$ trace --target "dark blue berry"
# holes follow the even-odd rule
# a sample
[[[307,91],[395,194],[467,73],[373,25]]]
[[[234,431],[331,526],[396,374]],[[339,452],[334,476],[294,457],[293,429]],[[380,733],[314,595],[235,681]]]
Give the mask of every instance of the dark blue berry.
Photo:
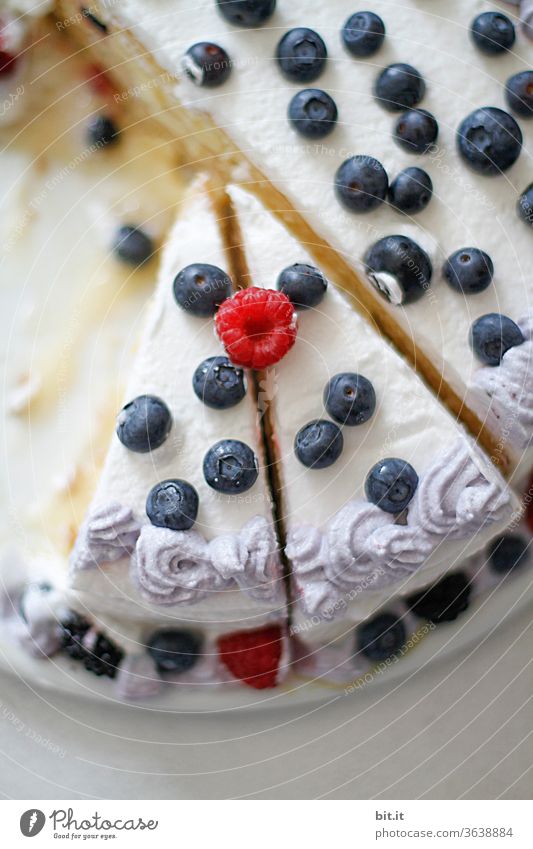
[[[342,40],[347,50],[354,56],[360,58],[371,56],[379,50],[385,38],[385,26],[383,20],[373,12],[364,11],[352,14],[345,23],[341,32]]]
[[[241,441],[230,439],[225,439],[212,446],[205,455],[203,463],[203,471],[205,479],[209,486],[222,493],[234,494],[246,492],[255,484],[258,476],[258,466],[256,457],[251,448]]]
[[[243,369],[235,365],[225,356],[214,356],[202,361],[193,374],[193,389],[198,398],[208,406],[217,409],[225,409],[233,407],[243,399],[246,393],[246,388]]]
[[[202,639],[198,634],[184,630],[162,629],[151,635],[147,641],[147,650],[153,659],[158,670],[163,673],[183,673],[195,666],[199,659],[202,647]]]
[[[511,20],[505,15],[499,12],[484,12],[477,16],[473,21],[471,27],[471,35],[474,43],[478,49],[487,54],[492,55],[501,53],[510,49],[514,43],[516,35],[514,26]]]
[[[507,80],[505,93],[507,101],[511,109],[517,114],[525,118],[533,118],[533,70],[528,70],[515,74]]]
[[[411,167],[404,170],[394,179],[389,188],[388,197],[390,203],[396,210],[405,214],[412,215],[419,213],[427,207],[433,195],[433,185],[430,176],[422,169],[415,167]]]
[[[357,629],[356,646],[357,650],[371,660],[377,662],[386,660],[402,649],[406,640],[406,632],[402,621],[396,615],[388,613],[382,613],[360,625]]]
[[[59,635],[63,651],[73,660],[81,661],[86,669],[99,677],[104,676],[114,679],[124,655],[124,651],[102,633],[92,629],[90,621],[74,611],[69,611],[65,619],[59,623]]]
[[[324,41],[315,31],[302,27],[291,30],[284,34],[277,46],[276,55],[279,65],[284,75],[295,82],[309,82],[314,80],[321,74],[324,69],[327,57],[327,51]]]
[[[513,347],[521,345],[525,341],[521,330],[511,319],[504,315],[496,313],[489,313],[478,318],[471,326],[469,339],[471,348],[480,361],[491,366],[499,365],[506,351]]]
[[[468,247],[454,252],[446,261],[443,268],[443,274],[446,280],[452,288],[464,294],[475,294],[483,291],[491,284],[494,274],[494,268],[492,260],[488,254],[478,248]]]
[[[296,263],[282,270],[277,280],[277,289],[285,294],[294,306],[300,309],[315,307],[322,301],[327,289],[327,280],[319,269],[305,263]]]
[[[366,213],[378,207],[386,198],[388,187],[388,176],[381,163],[373,157],[365,155],[356,155],[346,160],[337,170],[335,178],[335,191],[340,202],[351,211],[359,213]]]
[[[276,4],[276,0],[217,0],[217,5],[222,16],[231,23],[237,26],[248,27],[258,27],[271,17],[275,10]]]
[[[429,257],[426,253],[418,244],[408,237],[400,235],[392,235],[381,239],[370,247],[365,256],[364,261],[369,278],[378,291],[392,303],[396,305],[417,301],[429,288],[432,276],[432,265]]]
[[[344,442],[341,430],[336,424],[327,420],[314,420],[302,427],[296,435],[294,443],[295,454],[300,462],[308,468],[319,469],[328,467],[336,462],[343,450]]]
[[[160,398],[150,395],[141,395],[123,407],[117,418],[116,432],[119,439],[126,448],[137,453],[146,453],[160,447],[166,439],[172,427],[172,416],[166,404]]]
[[[209,42],[199,42],[190,47],[183,58],[183,69],[192,82],[201,87],[215,87],[224,83],[231,74],[231,61],[226,51],[219,45]]]
[[[413,467],[406,460],[395,458],[385,458],[374,465],[368,474],[365,483],[365,493],[368,500],[386,512],[396,514],[402,512],[408,505],[413,497],[418,485],[418,477]]]
[[[116,256],[124,262],[132,266],[137,267],[145,263],[154,254],[154,246],[151,238],[139,228],[132,225],[125,225],[120,227],[116,234],[113,249]]]
[[[329,415],[339,423],[350,426],[362,425],[371,418],[375,410],[376,404],[376,397],[374,388],[371,382],[360,374],[344,372],[333,376],[324,389],[323,398],[325,407]]]
[[[226,273],[218,267],[207,264],[196,263],[187,266],[178,273],[173,283],[174,296],[179,306],[195,316],[206,317],[212,316],[223,301],[232,295],[232,282]]]
[[[319,89],[305,89],[295,94],[289,105],[288,114],[291,124],[298,133],[307,138],[318,139],[326,136],[334,129],[338,116],[337,107],[334,100],[325,92]]]
[[[517,206],[517,211],[519,218],[531,227],[533,227],[533,182],[524,190],[519,199]]]
[[[514,118],[504,111],[494,107],[482,107],[469,114],[461,123],[457,132],[457,142],[459,153],[470,167],[478,173],[488,176],[495,176],[511,167],[520,155],[523,137],[520,129]]]
[[[467,575],[462,572],[457,572],[448,574],[431,587],[409,595],[406,600],[407,604],[416,616],[425,619],[434,624],[453,621],[468,608],[471,591],[471,582]]]
[[[374,89],[374,94],[382,106],[389,111],[401,111],[417,106],[425,94],[425,82],[419,71],[409,64],[397,63],[389,66],[382,71],[378,77]]]
[[[505,574],[521,566],[528,557],[528,542],[522,537],[515,534],[508,534],[494,539],[489,547],[489,562],[492,570],[498,574]]]
[[[156,484],[149,492],[146,503],[146,512],[148,517],[153,525],[178,531],[188,530],[192,527],[196,519],[198,511],[198,495],[193,486],[186,481],[178,479],[168,479]]]
[[[401,115],[397,120],[394,131],[394,138],[399,145],[410,153],[421,154],[428,152],[438,137],[438,124],[434,116],[424,109],[411,109]]]
[[[92,119],[88,125],[87,134],[89,144],[100,147],[115,144],[119,138],[119,131],[116,125],[112,119],[103,115],[99,115]]]

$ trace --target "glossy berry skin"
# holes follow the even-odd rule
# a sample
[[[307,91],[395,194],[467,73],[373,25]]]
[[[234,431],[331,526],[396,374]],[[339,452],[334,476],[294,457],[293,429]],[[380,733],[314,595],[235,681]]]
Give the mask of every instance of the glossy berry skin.
[[[365,493],[368,501],[376,505],[385,512],[396,514],[401,513],[408,505],[413,497],[418,485],[418,477],[414,469],[407,461],[396,458],[385,458],[374,465],[368,474],[365,483]]]
[[[511,20],[505,15],[499,12],[486,12],[477,16],[472,23],[471,28],[471,36],[475,45],[479,50],[488,55],[496,55],[507,51],[511,48],[515,41],[516,36],[514,26]]]
[[[216,409],[228,409],[239,403],[244,397],[246,393],[246,387],[243,369],[234,365],[226,356],[215,356],[205,359],[196,369],[193,376],[193,389],[196,395],[206,406]]]
[[[150,636],[147,640],[147,650],[154,661],[159,672],[164,673],[183,673],[194,667],[199,659],[202,647],[202,638],[197,634],[189,631],[173,629],[161,629]]]
[[[153,395],[142,395],[134,399],[123,407],[117,418],[116,432],[119,439],[126,448],[137,453],[147,453],[161,446],[167,438],[172,426],[172,417],[170,411],[164,401]]]
[[[209,449],[204,458],[203,465],[204,478],[209,486],[219,492],[230,494],[244,493],[254,485],[258,476],[258,466],[256,457],[251,448],[239,440],[225,439],[216,443]]]
[[[327,57],[327,49],[323,40],[315,31],[302,27],[291,30],[284,34],[277,46],[276,57],[282,73],[290,80],[303,83],[312,81],[318,78],[324,69]]]
[[[426,89],[424,79],[417,69],[406,63],[395,63],[384,69],[377,78],[374,88],[374,93],[381,106],[389,111],[401,111],[416,107],[423,97]]]
[[[490,566],[493,572],[503,575],[520,567],[528,557],[528,543],[524,538],[516,534],[507,534],[493,540],[489,547],[489,560]]]
[[[221,46],[211,42],[199,42],[190,47],[183,58],[183,69],[191,81],[199,87],[216,87],[222,85],[230,76],[232,65],[230,58],[227,53]]]
[[[274,12],[276,7],[276,0],[217,0],[217,5],[220,13],[225,19],[236,26],[247,27],[256,27],[260,26],[270,18]]]
[[[146,503],[146,513],[153,526],[179,531],[189,530],[196,520],[199,502],[198,495],[193,486],[186,481],[178,479],[167,479],[155,485],[149,492]]]
[[[288,297],[295,308],[304,309],[315,307],[322,301],[327,289],[327,280],[319,269],[308,264],[302,263],[295,263],[282,271],[278,277],[276,287]]]
[[[335,189],[337,197],[341,204],[350,211],[358,213],[367,213],[379,207],[385,199],[388,191],[388,176],[381,163],[373,157],[364,155],[356,155],[346,160],[338,169],[335,176]]]
[[[521,152],[523,139],[521,131],[517,123],[513,117],[504,111],[494,107],[482,107],[469,114],[461,123],[457,132],[457,144],[459,153],[465,162],[475,171],[485,176],[496,176],[511,167],[517,159]]]
[[[397,120],[394,131],[394,139],[402,148],[408,152],[416,154],[422,154],[428,152],[438,137],[438,124],[434,116],[424,109],[412,109],[402,114]]]
[[[369,248],[364,259],[368,277],[378,291],[392,303],[396,305],[413,302],[419,299],[430,286],[432,275],[432,265],[428,255],[418,244],[408,237],[400,235],[393,235],[380,239]]]
[[[198,317],[208,317],[214,315],[217,309],[232,293],[232,283],[230,278],[223,270],[216,266],[208,264],[195,263],[187,266],[178,273],[173,283],[173,290],[175,299],[178,305],[187,312]]]
[[[520,219],[526,224],[531,227],[533,227],[533,182],[525,190],[521,195],[517,204],[517,213]]]
[[[116,256],[123,262],[134,267],[140,266],[149,260],[154,252],[154,245],[151,238],[139,228],[132,225],[123,225],[118,230],[115,236],[113,250]]]
[[[360,652],[370,660],[376,662],[384,661],[391,657],[405,645],[406,633],[404,624],[396,615],[389,613],[382,613],[364,622],[357,628],[356,637],[356,650]]]
[[[512,76],[507,80],[505,93],[508,105],[514,112],[523,118],[533,118],[533,70],[527,70],[519,73]]]
[[[336,424],[327,420],[314,420],[302,427],[295,436],[294,448],[297,458],[304,466],[314,469],[321,469],[326,468],[334,464],[342,453],[344,442],[341,430]]]
[[[316,139],[325,137],[334,129],[338,115],[337,107],[334,100],[325,92],[319,89],[305,89],[295,94],[288,107],[288,116],[291,124],[296,131],[305,138]]]
[[[363,376],[355,373],[344,372],[333,376],[327,384],[324,390],[323,397],[325,407],[329,415],[338,423],[349,426],[356,426],[366,423],[374,413],[376,405],[376,397],[374,388],[371,382]]]
[[[344,45],[351,55],[358,58],[368,57],[376,53],[383,43],[385,36],[385,26],[383,20],[373,12],[364,11],[352,14],[345,23],[341,32],[341,37]]]
[[[100,147],[112,145],[117,143],[119,138],[119,131],[116,125],[112,119],[104,115],[99,115],[92,119],[89,124],[87,130],[87,137],[89,145],[94,145]]]
[[[491,284],[494,274],[493,262],[488,254],[478,248],[468,247],[454,252],[446,261],[443,267],[443,275],[450,287],[464,294],[476,294],[485,290]]]
[[[411,167],[402,171],[393,181],[389,187],[388,196],[389,203],[399,212],[409,215],[414,215],[424,210],[431,200],[433,193],[433,186],[430,176],[422,169],[415,167]]]
[[[471,348],[481,362],[490,366],[498,366],[507,350],[513,347],[521,345],[525,340],[519,327],[507,316],[495,313],[491,313],[482,316],[472,323],[469,340]]]
[[[453,621],[468,608],[471,591],[471,583],[467,575],[461,572],[455,572],[446,575],[434,585],[424,590],[419,591],[408,596],[406,600],[408,605],[416,616],[425,619],[434,624]]]

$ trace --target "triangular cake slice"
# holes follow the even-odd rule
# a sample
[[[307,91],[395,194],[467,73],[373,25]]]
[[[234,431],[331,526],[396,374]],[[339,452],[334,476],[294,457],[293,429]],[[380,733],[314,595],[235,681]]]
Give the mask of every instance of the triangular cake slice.
[[[324,290],[324,278],[302,246],[257,199],[238,186],[228,189],[240,228],[249,284],[272,289],[277,286],[308,308],[298,309],[298,336],[292,349],[263,377],[263,405],[279,480],[279,496],[295,595],[292,627],[309,645],[317,645],[343,634],[390,599],[423,587],[461,562],[508,525],[517,503],[499,473],[402,359],[378,333],[354,311],[331,279]]]
[[[528,157],[520,148],[533,140],[526,101],[505,92],[508,80],[529,66],[531,45],[518,27],[511,48],[488,57],[471,36],[469,29],[476,13],[495,10],[489,2],[465,9],[464,0],[439,0],[429,6],[410,0],[399,6],[384,0],[375,0],[371,11],[382,19],[384,36],[366,12],[353,16],[343,0],[320,3],[246,3],[205,0],[193,9],[173,0],[148,5],[138,0],[109,5],[97,0],[91,10],[103,27],[88,19],[79,21],[77,30],[103,62],[122,77],[126,92],[132,89],[156,117],[170,129],[192,160],[212,161],[218,169],[239,166],[239,177],[284,218],[328,271],[332,270],[450,407],[490,449],[503,468],[510,458],[528,471],[529,455],[525,453],[533,433],[530,304],[533,295],[531,221],[531,189],[517,213],[517,201],[531,182]],[[494,311],[513,321],[513,348],[486,369],[469,347],[469,333],[474,320]],[[472,247],[491,255],[495,278],[483,293],[471,294],[487,270],[470,252]],[[429,185],[404,175],[387,198],[387,189],[409,165],[428,171]],[[457,252],[460,273],[451,271],[451,286],[442,270],[446,259]],[[60,0],[62,19],[76,21],[73,0]],[[429,111],[438,121],[438,137],[431,116],[405,111],[412,106]],[[485,343],[498,330],[484,325]],[[433,268],[418,247],[429,250]],[[462,95],[467,81],[468,101]]]

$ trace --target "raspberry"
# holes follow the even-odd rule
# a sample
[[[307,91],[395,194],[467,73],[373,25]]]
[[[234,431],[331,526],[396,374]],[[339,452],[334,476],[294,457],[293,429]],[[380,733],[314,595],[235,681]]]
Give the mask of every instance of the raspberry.
[[[235,678],[242,680],[247,685],[256,689],[262,689],[275,687],[277,683],[278,671],[282,650],[282,632],[280,626],[269,626],[256,630],[235,632],[218,638],[218,649],[221,660]]]
[[[234,296],[225,300],[221,305],[215,317],[216,329],[229,357],[234,364],[254,369],[262,369],[279,362],[294,344],[297,332],[297,322],[294,308],[287,296],[279,291],[252,287],[237,292]]]

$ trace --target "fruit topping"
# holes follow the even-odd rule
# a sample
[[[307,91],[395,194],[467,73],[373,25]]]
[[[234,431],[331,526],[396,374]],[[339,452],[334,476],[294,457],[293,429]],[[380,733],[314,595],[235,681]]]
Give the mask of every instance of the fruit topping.
[[[246,492],[255,484],[258,476],[258,465],[256,456],[250,447],[241,441],[233,439],[225,439],[216,443],[208,450],[203,461],[203,471],[205,480],[210,487],[219,492],[230,494],[238,494]]]
[[[507,350],[520,345],[525,341],[521,330],[511,319],[504,315],[496,313],[489,313],[475,320],[470,328],[469,340],[471,348],[480,361],[489,366],[498,366]]]
[[[206,405],[215,409],[228,409],[239,403],[244,397],[246,393],[246,387],[243,369],[234,365],[226,356],[214,356],[202,361],[193,374],[193,389],[197,397]]]
[[[355,426],[363,424],[371,418],[375,410],[376,404],[376,395],[372,383],[366,378],[360,374],[344,372],[333,376],[325,387],[323,396],[324,404],[329,415],[342,425]]]
[[[374,465],[368,474],[365,483],[365,493],[368,500],[386,512],[396,514],[401,513],[408,505],[413,497],[418,485],[418,476],[413,467],[406,460],[395,458],[385,458]]]
[[[208,317],[214,315],[217,309],[232,293],[232,283],[230,278],[223,270],[216,266],[208,264],[194,263],[183,268],[174,279],[173,286],[174,297],[180,307],[193,315],[200,317]]]
[[[130,450],[139,453],[147,453],[161,446],[167,438],[172,426],[172,416],[166,404],[160,398],[150,395],[142,395],[134,399],[123,407],[117,418],[116,429],[117,436],[124,446]]]
[[[279,666],[282,654],[282,632],[280,626],[272,625],[257,630],[243,631],[231,633],[218,638],[218,648],[220,659],[233,676],[254,689],[263,689],[275,687],[278,682]]]
[[[149,492],[146,503],[146,512],[148,517],[153,525],[178,531],[188,530],[192,527],[197,517],[199,500],[198,495],[194,487],[186,481],[178,479],[168,479],[158,483]]]
[[[302,427],[296,435],[294,443],[295,454],[300,462],[308,468],[319,469],[327,468],[336,462],[343,450],[344,440],[340,428],[332,422],[327,420],[314,420]]]

